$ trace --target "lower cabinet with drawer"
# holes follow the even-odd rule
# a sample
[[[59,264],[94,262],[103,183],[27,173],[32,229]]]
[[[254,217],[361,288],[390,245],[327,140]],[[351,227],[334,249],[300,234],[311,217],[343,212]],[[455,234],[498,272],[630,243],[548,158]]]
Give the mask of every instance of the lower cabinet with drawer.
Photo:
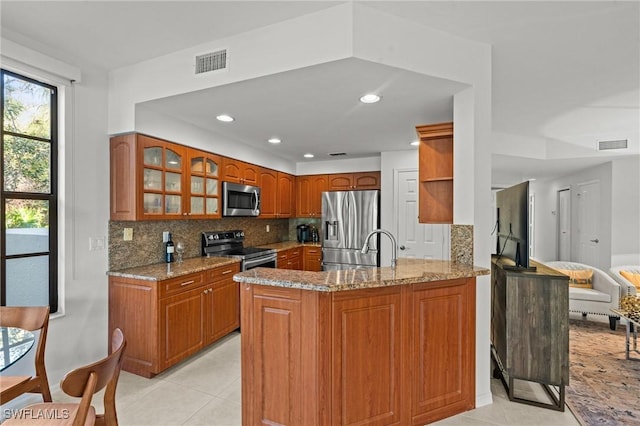
[[[290,249],[279,251],[277,257],[277,268],[281,269],[300,270],[302,269],[301,261],[301,257],[302,247],[295,247]]]
[[[303,269],[306,271],[321,271],[322,269],[321,265],[322,257],[322,248],[313,246],[305,246],[303,250]]]
[[[122,368],[126,371],[146,377],[151,377],[192,355],[239,327],[239,292],[237,283],[233,282],[232,276],[240,270],[240,264],[236,263],[174,278],[158,281],[153,281],[113,276],[109,276],[109,336],[116,327],[122,329],[127,341]]]

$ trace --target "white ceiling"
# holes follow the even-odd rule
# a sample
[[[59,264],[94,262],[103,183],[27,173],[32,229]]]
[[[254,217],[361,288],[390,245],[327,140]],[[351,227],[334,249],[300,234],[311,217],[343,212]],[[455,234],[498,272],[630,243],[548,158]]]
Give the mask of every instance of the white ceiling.
[[[493,81],[494,181],[553,176],[609,160],[616,155],[639,154],[640,112],[640,2],[540,2],[376,1],[359,3],[462,37],[492,44]],[[303,152],[315,152],[317,161],[327,159],[327,153],[340,151],[356,157],[389,150],[410,149],[408,142],[414,138],[414,125],[451,119],[452,94],[461,89],[456,84],[356,59],[349,59],[146,103],[145,107],[165,113],[265,150],[266,138],[279,135],[284,142],[272,150],[297,162]],[[2,36],[36,49],[44,50],[72,64],[90,63],[109,70],[330,7],[343,2],[306,1],[258,2],[76,1],[1,1],[0,6]],[[598,139],[629,139],[629,151],[602,154],[594,150]],[[240,111],[232,127],[213,122],[205,112],[221,110]],[[371,88],[382,91],[383,101],[374,105],[360,105],[356,99]],[[526,146],[531,158],[512,155],[521,146]]]

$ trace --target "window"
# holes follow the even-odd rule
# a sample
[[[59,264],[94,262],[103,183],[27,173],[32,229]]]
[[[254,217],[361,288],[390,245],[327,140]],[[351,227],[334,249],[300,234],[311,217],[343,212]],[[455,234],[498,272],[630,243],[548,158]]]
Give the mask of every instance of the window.
[[[2,117],[0,153],[2,160],[2,172],[0,176],[0,271],[1,285],[0,304],[9,306],[24,305],[49,305],[52,313],[58,311],[57,204],[57,91],[56,87],[4,70],[0,70],[1,75]]]

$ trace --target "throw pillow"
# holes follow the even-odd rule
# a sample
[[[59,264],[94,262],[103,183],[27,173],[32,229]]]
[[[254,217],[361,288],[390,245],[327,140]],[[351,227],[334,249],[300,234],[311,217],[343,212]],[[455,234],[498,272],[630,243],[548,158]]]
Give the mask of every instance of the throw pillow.
[[[632,283],[638,290],[640,293],[640,273],[631,271],[627,271],[623,270],[619,272],[623,277]]]
[[[585,288],[589,289],[593,288],[592,280],[593,276],[593,270],[591,269],[574,270],[558,269],[558,271],[569,276],[569,286],[577,288]]]

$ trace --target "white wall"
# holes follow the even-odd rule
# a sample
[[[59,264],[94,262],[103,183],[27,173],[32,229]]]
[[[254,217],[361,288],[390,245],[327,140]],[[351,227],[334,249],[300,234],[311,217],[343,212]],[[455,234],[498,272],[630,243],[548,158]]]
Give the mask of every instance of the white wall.
[[[612,210],[611,215],[612,219],[611,248],[611,266],[615,266],[633,264],[640,265],[640,155],[613,160],[612,181]]]
[[[56,84],[65,79],[76,77],[79,81],[72,86],[69,82],[59,90],[60,102],[65,106],[67,115],[61,115],[60,165],[59,170],[61,188],[59,210],[60,221],[59,236],[61,314],[53,315],[50,322],[46,353],[46,365],[51,386],[55,388],[64,374],[77,366],[91,362],[107,355],[107,250],[89,252],[89,237],[106,237],[109,213],[108,198],[107,73],[78,64],[67,64],[63,67],[58,67],[59,60],[39,53],[24,46],[10,52],[3,51],[3,67],[35,77],[44,70],[51,74],[50,82]]]
[[[535,195],[535,258],[541,261],[557,260],[557,190],[571,188],[571,233],[572,237],[571,250],[571,260],[576,260],[576,253],[578,253],[577,229],[578,223],[578,207],[577,195],[580,184],[596,181],[600,182],[600,247],[603,254],[602,258],[595,267],[605,270],[610,269],[612,244],[612,229],[622,226],[621,223],[612,223],[612,206],[615,202],[612,189],[612,163],[608,162],[599,166],[586,169],[574,174],[546,181],[536,181],[532,183],[532,191]],[[635,186],[630,181],[626,185]],[[638,226],[636,217],[636,231]],[[635,187],[639,186],[636,180]]]
[[[217,154],[240,159],[247,162],[293,174],[296,170],[295,163],[276,156],[266,150],[260,150],[245,144],[236,142],[206,129],[199,128],[190,124],[145,108],[137,107],[135,121],[136,131],[142,133],[200,149]]]
[[[116,70],[110,73],[109,109],[109,134],[134,131],[135,105],[142,102],[217,86],[345,58],[352,56],[352,17],[350,4],[344,4],[223,39],[213,41]],[[194,56],[220,49],[228,49],[229,72],[194,75]]]

